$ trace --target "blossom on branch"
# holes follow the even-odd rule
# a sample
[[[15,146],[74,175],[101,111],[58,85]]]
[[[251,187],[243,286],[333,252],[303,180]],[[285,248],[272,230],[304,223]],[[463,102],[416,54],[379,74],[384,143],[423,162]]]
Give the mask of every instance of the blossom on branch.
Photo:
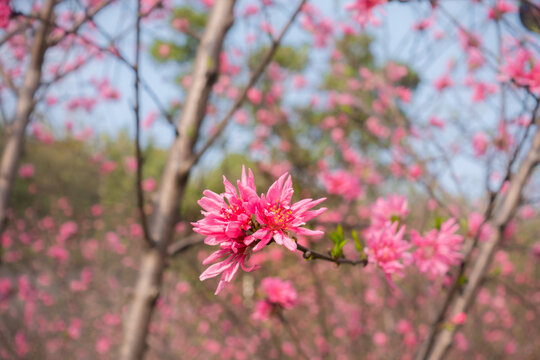
[[[411,233],[411,242],[418,247],[413,254],[415,262],[421,272],[426,273],[433,277],[446,274],[451,266],[457,264],[462,257],[461,249],[463,240],[463,236],[455,234],[459,227],[454,218],[451,218],[442,224],[440,230],[433,229],[423,236],[413,230]]]
[[[9,0],[0,0],[0,29],[5,28],[7,28],[9,24],[10,14],[11,16],[11,10],[9,4]]]
[[[324,212],[326,208],[310,211],[308,210],[325,200],[324,198],[313,201],[309,199],[305,199],[293,204],[291,202],[293,191],[291,177],[285,172],[269,189],[266,195],[257,196],[253,174],[250,169],[247,175],[243,166],[241,180],[237,181],[237,188],[224,177],[225,193],[217,194],[209,190],[203,191],[204,197],[197,202],[203,209],[204,218],[192,224],[195,232],[206,236],[205,243],[209,245],[219,245],[221,248],[202,261],[204,265],[214,263],[199,276],[201,281],[222,274],[216,293],[220,292],[226,284],[230,282],[240,267],[245,271],[253,271],[257,266],[250,266],[246,264],[252,252],[260,250],[274,240],[278,245],[283,245],[292,251],[296,251],[296,242],[291,238],[290,231],[303,236],[322,235],[322,231],[310,230],[302,227],[308,221]]]
[[[297,304],[297,293],[290,281],[282,281],[281,279],[274,277],[264,278],[261,284],[261,289],[266,295],[266,299],[258,302],[255,307],[255,311],[253,314],[253,318],[257,320],[267,320],[273,311],[279,311],[282,309],[289,309]]]
[[[283,245],[293,252],[297,249],[296,242],[287,234],[291,231],[298,235],[311,236],[322,235],[323,231],[316,231],[307,229],[302,227],[308,221],[314,218],[324,212],[327,208],[321,208],[317,210],[310,211],[308,210],[325,200],[325,197],[314,201],[311,199],[305,199],[293,204],[291,202],[293,191],[291,178],[286,172],[270,187],[266,195],[262,194],[255,212],[256,221],[261,225],[260,229],[246,239],[246,243],[250,244],[257,240],[261,240],[252,250],[258,251],[268,244],[273,239],[278,245]]]

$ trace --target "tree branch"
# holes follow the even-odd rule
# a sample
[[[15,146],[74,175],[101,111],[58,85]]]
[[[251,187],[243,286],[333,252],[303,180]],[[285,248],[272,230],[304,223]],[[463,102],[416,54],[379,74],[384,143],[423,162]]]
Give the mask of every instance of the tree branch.
[[[191,165],[196,164],[202,155],[210,148],[226,127],[230,119],[234,114],[243,104],[247,97],[247,92],[252,88],[264,71],[273,57],[286,33],[291,26],[307,0],[302,0],[281,32],[277,39],[273,40],[271,47],[266,53],[258,67],[252,73],[248,82],[236,99],[233,105],[216,127],[215,130],[208,140],[203,146],[200,151],[197,152],[191,160]]]

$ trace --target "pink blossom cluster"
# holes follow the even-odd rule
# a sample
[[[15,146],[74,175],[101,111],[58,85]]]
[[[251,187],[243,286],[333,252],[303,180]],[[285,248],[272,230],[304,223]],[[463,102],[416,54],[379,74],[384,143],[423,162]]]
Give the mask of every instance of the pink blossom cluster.
[[[7,28],[9,24],[9,20],[11,13],[10,5],[9,4],[9,0],[0,0],[0,29],[5,28]]]
[[[289,309],[297,304],[297,293],[291,282],[287,281],[282,281],[281,279],[274,277],[264,278],[261,284],[261,290],[266,295],[266,299],[258,302],[255,306],[255,311],[253,314],[253,318],[257,320],[267,320],[273,311],[278,311],[281,309]]]
[[[411,242],[418,247],[413,254],[416,265],[421,272],[426,273],[431,277],[436,277],[447,273],[451,265],[456,265],[462,257],[461,249],[463,240],[463,236],[455,234],[459,227],[455,220],[451,218],[442,224],[440,230],[434,229],[422,236],[413,229],[411,233]]]
[[[355,12],[355,19],[364,27],[369,21],[374,25],[380,24],[380,19],[376,18],[373,14],[374,9],[379,6],[383,5],[388,1],[384,0],[356,0],[352,2],[345,5],[345,9]]]
[[[250,266],[246,264],[252,252],[260,250],[273,241],[294,252],[297,246],[295,241],[291,236],[291,232],[305,236],[323,235],[322,231],[312,230],[302,227],[310,220],[324,212],[326,208],[308,211],[326,199],[305,199],[293,204],[292,200],[293,190],[291,178],[286,172],[275,182],[271,186],[266,194],[257,195],[253,174],[250,169],[247,174],[243,166],[241,180],[237,181],[238,190],[224,177],[225,193],[217,194],[209,190],[203,191],[204,197],[197,202],[203,209],[204,218],[193,224],[194,231],[206,236],[205,243],[209,245],[219,245],[221,248],[202,261],[204,265],[214,263],[201,274],[200,281],[222,275],[215,294],[218,294],[228,282],[230,282],[240,267],[245,271],[253,271],[257,265]]]
[[[407,199],[403,196],[395,195],[390,195],[386,198],[380,198],[371,206],[370,226],[364,233],[366,241],[366,253],[368,257],[368,261],[380,267],[389,283],[393,285],[391,278],[392,274],[403,275],[403,268],[414,261],[420,271],[433,278],[443,275],[448,271],[451,265],[457,264],[462,257],[461,250],[463,239],[461,235],[456,234],[459,226],[452,217],[443,223],[439,229],[433,229],[422,236],[413,229],[410,233],[410,243],[404,239],[405,228],[402,224],[408,213]],[[477,233],[482,221],[473,216],[472,225]],[[489,236],[490,228],[483,227],[481,237]],[[415,249],[411,250],[414,245]]]
[[[403,196],[395,195],[389,195],[386,199],[381,197],[375,203],[371,209],[370,226],[365,232],[366,246],[367,244],[366,253],[368,256],[368,261],[377,265],[382,269],[388,282],[392,285],[391,275],[395,273],[402,275],[405,264],[411,255],[407,252],[411,245],[403,239],[405,227],[400,224],[408,213],[407,199]]]
[[[506,63],[501,67],[500,74],[498,78],[501,81],[506,81],[513,80],[518,85],[528,87],[530,91],[536,94],[540,93],[540,61],[534,57],[532,53],[520,47],[515,54],[511,55],[509,54],[506,58]]]

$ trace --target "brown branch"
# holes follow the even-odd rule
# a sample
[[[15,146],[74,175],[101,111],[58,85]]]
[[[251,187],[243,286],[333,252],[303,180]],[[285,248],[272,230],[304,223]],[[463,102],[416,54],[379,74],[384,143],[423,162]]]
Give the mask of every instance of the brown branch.
[[[29,64],[22,84],[19,90],[14,119],[10,130],[9,136],[6,140],[0,162],[0,235],[4,231],[7,225],[7,213],[11,194],[24,143],[25,131],[35,106],[34,97],[40,85],[45,54],[48,49],[46,39],[51,28],[47,25],[50,20],[41,22],[38,27],[32,44]],[[53,9],[55,4],[55,0],[47,0],[43,5],[40,16],[44,19],[52,19],[54,15]]]
[[[495,232],[488,242],[484,243],[467,279],[467,284],[458,295],[455,290],[447,298],[448,305],[439,315],[443,319],[448,308],[450,318],[461,312],[466,312],[472,303],[475,295],[484,278],[496,249],[502,240],[506,226],[513,216],[521,200],[521,193],[533,170],[540,161],[540,128],[537,120],[537,129],[527,156],[521,164],[516,174],[511,178],[509,187],[505,197],[493,211]],[[453,340],[453,336],[458,326],[443,329],[437,334],[438,328],[442,320],[432,325],[426,341],[430,346],[421,349],[416,358],[436,360],[441,359],[445,356]],[[540,103],[538,99],[532,118],[534,122]]]
[[[236,0],[221,0],[215,2],[211,10],[194,62],[192,73],[192,83],[186,98],[181,116],[177,124],[178,134],[170,148],[161,179],[160,189],[154,202],[152,218],[150,224],[150,234],[156,246],[146,250],[141,259],[141,264],[131,304],[127,313],[119,359],[124,360],[138,360],[143,358],[147,348],[146,341],[152,316],[161,288],[166,263],[168,246],[172,236],[173,228],[179,213],[179,205],[182,199],[190,172],[189,160],[193,155],[193,147],[199,135],[199,130],[203,121],[212,88],[219,76],[220,55],[225,37],[234,20],[233,8]]]
[[[76,22],[73,25],[70,29],[63,29],[64,33],[53,37],[48,40],[48,46],[54,46],[64,39],[68,35],[72,34],[73,35],[77,34],[80,28],[88,21],[92,21],[93,17],[99,13],[103,9],[107,6],[111,4],[114,0],[108,0],[101,3],[97,6],[93,8],[89,9],[85,12],[85,16],[80,19]]]
[[[184,239],[170,245],[167,251],[169,257],[173,257],[187,250],[196,245],[204,243],[204,238],[198,234],[194,234]]]
[[[344,258],[334,258],[328,255],[310,249],[298,243],[297,244],[297,249],[303,253],[304,259],[309,260],[322,260],[334,263],[338,265],[344,264],[349,265],[362,265],[365,267],[368,263],[367,259],[356,260]]]
[[[10,75],[6,72],[1,62],[0,65],[0,76],[4,81],[7,86],[17,95],[19,90],[12,80]]]
[[[210,137],[206,143],[202,146],[201,150],[197,152],[191,160],[190,166],[196,164],[202,155],[210,148],[226,127],[230,119],[234,114],[242,105],[246,99],[248,91],[251,89],[260,77],[270,62],[277,50],[284,36],[293,23],[303,6],[308,0],[302,0],[281,32],[277,39],[273,40],[271,46],[266,53],[258,67],[252,73],[248,82],[236,99],[233,105],[216,127],[214,132]]]
[[[140,60],[141,28],[141,0],[137,1],[137,16],[135,24],[135,63],[133,67],[134,71],[134,80],[135,98],[134,109],[133,107],[135,118],[135,137],[134,141],[135,145],[135,153],[137,165],[135,181],[137,200],[137,205],[141,224],[143,231],[143,236],[146,246],[150,247],[154,246],[154,243],[150,236],[146,214],[144,208],[144,195],[142,187],[142,177],[143,159],[140,144],[140,97],[139,82]]]

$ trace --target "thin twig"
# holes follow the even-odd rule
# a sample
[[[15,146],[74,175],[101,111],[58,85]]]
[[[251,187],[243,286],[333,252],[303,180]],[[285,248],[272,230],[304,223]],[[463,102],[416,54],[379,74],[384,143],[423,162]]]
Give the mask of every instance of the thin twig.
[[[206,143],[191,159],[191,165],[195,164],[206,151],[210,148],[226,127],[230,119],[234,114],[243,104],[247,97],[247,92],[252,88],[264,71],[276,52],[284,36],[293,23],[295,19],[300,12],[307,0],[302,0],[289,20],[282,30],[277,39],[273,40],[271,46],[266,53],[258,67],[253,71],[247,84],[236,99],[233,105],[216,127],[215,130]]]
[[[344,258],[334,258],[328,255],[310,249],[298,243],[297,244],[297,249],[303,252],[303,257],[307,260],[323,260],[335,263],[339,265],[344,264],[356,266],[354,265],[361,265],[366,266],[368,262],[367,259],[356,260]]]
[[[143,159],[140,144],[140,99],[139,80],[140,58],[140,53],[141,17],[140,8],[141,4],[141,0],[137,0],[137,7],[136,32],[135,60],[134,69],[135,80],[134,84],[135,90],[135,101],[134,105],[135,123],[135,148],[137,165],[136,174],[136,182],[137,202],[143,234],[146,245],[150,247],[154,246],[154,241],[151,239],[148,227],[147,217],[144,208],[144,194],[142,188],[142,175]]]

